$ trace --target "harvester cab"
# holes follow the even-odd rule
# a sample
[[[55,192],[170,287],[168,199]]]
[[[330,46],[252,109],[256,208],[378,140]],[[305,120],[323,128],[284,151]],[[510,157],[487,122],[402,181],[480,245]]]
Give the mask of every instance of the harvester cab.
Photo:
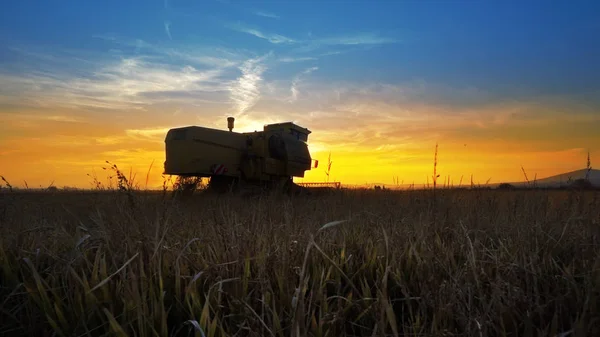
[[[311,131],[292,122],[279,123],[265,125],[262,131],[238,133],[233,130],[235,121],[234,117],[227,117],[227,123],[228,131],[197,126],[188,126],[169,130],[165,139],[165,149],[166,159],[164,165],[164,174],[186,177],[209,177],[212,183],[229,183],[238,182],[252,184],[268,184],[292,181],[293,177],[304,177],[306,171],[311,169],[313,160],[309,151],[307,141]],[[315,167],[319,164],[315,160]]]

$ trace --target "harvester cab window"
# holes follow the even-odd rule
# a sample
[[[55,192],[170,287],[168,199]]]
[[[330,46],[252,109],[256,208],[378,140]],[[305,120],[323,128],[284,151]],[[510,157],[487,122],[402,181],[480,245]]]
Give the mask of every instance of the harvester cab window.
[[[290,129],[290,131],[291,135],[295,137],[298,141],[299,140],[306,142],[307,140],[307,135],[298,131],[294,129]]]

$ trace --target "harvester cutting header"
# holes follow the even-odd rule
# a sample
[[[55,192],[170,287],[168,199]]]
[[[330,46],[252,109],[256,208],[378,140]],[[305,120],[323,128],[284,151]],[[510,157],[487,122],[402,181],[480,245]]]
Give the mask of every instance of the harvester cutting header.
[[[228,116],[227,121],[228,131],[197,126],[191,126],[169,129],[165,139],[166,159],[164,163],[164,174],[173,175],[181,177],[206,177],[210,178],[209,186],[221,190],[242,184],[280,186],[292,184],[293,177],[304,177],[306,171],[311,169],[313,161],[307,145],[308,135],[312,132],[291,122],[264,125],[264,130],[244,133],[233,132],[235,118]],[[318,161],[314,160],[314,167],[318,167]]]

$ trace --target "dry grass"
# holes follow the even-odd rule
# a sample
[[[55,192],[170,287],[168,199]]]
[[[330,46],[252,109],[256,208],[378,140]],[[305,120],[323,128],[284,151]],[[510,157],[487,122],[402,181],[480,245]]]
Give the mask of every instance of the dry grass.
[[[546,191],[438,190],[434,198],[431,191],[344,191],[308,197],[199,195],[177,200],[158,193],[89,192],[29,193],[0,193],[0,335],[59,336],[385,336],[557,336],[599,336],[600,244],[600,200],[598,192]]]

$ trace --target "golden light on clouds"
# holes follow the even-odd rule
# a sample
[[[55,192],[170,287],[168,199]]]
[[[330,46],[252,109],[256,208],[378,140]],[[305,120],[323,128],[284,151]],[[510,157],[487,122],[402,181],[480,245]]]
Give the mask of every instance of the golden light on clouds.
[[[477,182],[523,181],[521,166],[532,176],[542,177],[584,168],[588,147],[593,159],[600,156],[595,145],[600,144],[600,113],[593,104],[586,105],[573,98],[555,97],[539,97],[510,101],[498,99],[483,90],[435,85],[421,81],[394,85],[370,83],[316,81],[312,78],[321,68],[312,66],[300,67],[286,79],[269,80],[266,76],[273,66],[295,64],[290,58],[280,62],[274,54],[246,56],[229,53],[207,58],[151,47],[156,57],[137,56],[116,58],[108,62],[84,63],[94,70],[84,76],[60,70],[18,76],[0,74],[4,92],[0,97],[0,173],[19,187],[26,180],[30,186],[44,186],[53,182],[58,186],[91,187],[89,174],[100,173],[107,160],[126,171],[132,170],[144,178],[151,164],[150,186],[161,187],[164,156],[164,138],[169,128],[196,125],[227,130],[226,116],[236,116],[235,132],[262,130],[264,124],[292,121],[311,130],[309,145],[314,158],[319,160],[320,166],[296,181],[324,181],[327,158],[330,152],[333,162],[330,179],[349,184],[382,183],[391,184],[396,178],[407,183],[424,184],[432,174],[435,145],[439,143],[438,172],[455,183],[472,175]],[[160,56],[179,60],[181,65],[161,61]]]
[[[357,104],[294,117],[297,123],[310,129],[309,145],[314,158],[319,160],[319,168],[307,173],[305,178],[295,181],[326,181],[325,169],[329,152],[333,161],[330,180],[350,184],[393,183],[395,178],[406,183],[425,184],[432,174],[435,143],[439,143],[438,168],[442,181],[448,176],[456,186],[462,176],[464,185],[473,176],[477,183],[523,180],[521,165],[532,178],[536,173],[538,178],[583,168],[588,149],[585,145],[600,144],[600,137],[592,131],[600,125],[598,118],[588,114],[571,117],[565,114],[556,114],[551,118],[535,118],[537,112],[528,107],[509,110],[504,115],[496,113],[497,108],[475,114],[468,111],[447,114],[436,105],[427,110],[426,106],[410,107],[402,114],[393,109],[386,111],[384,105]],[[18,186],[25,181],[31,186],[46,186],[52,182],[59,186],[91,187],[91,178],[87,175],[95,173],[102,179],[102,168],[107,160],[118,165],[125,172],[133,171],[143,181],[151,163],[150,186],[155,187],[162,185],[162,167],[164,160],[164,137],[169,128],[184,125],[172,117],[142,120],[139,128],[124,128],[94,115],[86,119],[77,114],[34,113],[1,113],[3,119],[0,154],[1,174]],[[236,120],[235,130],[241,132],[259,129],[266,123],[289,120],[283,116],[265,111],[261,115],[265,118],[254,119],[252,114],[245,115]],[[226,129],[225,117],[213,117],[205,126]],[[592,158],[600,157],[597,149],[592,149]],[[205,125],[200,122],[194,123],[188,117],[189,125]],[[136,118],[130,116],[129,127],[135,123]],[[528,111],[519,117],[513,111]],[[154,116],[157,112],[148,112],[147,116]]]

